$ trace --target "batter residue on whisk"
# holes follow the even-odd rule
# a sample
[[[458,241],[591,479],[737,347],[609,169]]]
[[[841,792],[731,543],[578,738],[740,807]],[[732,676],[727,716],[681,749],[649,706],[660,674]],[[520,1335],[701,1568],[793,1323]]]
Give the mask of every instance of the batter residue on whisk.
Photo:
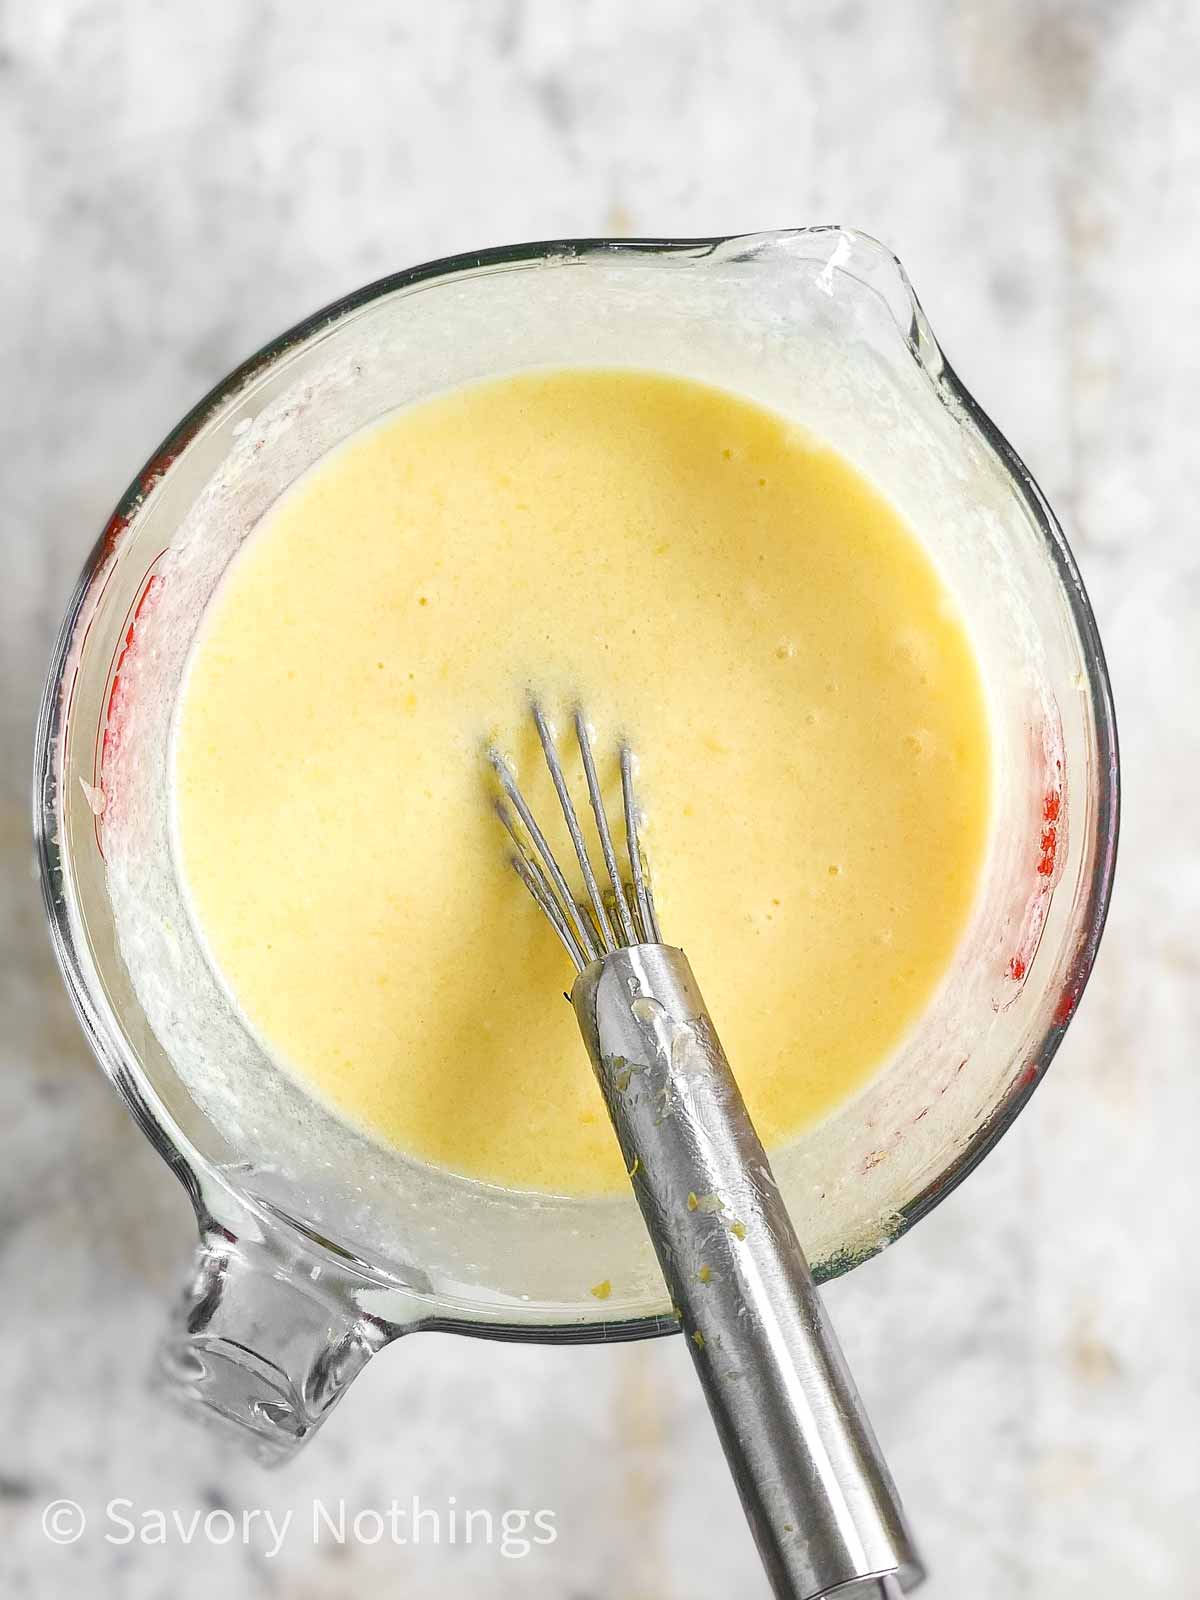
[[[201,626],[179,706],[174,760],[176,841],[195,916],[219,972],[277,1061],[338,1113],[412,1155],[499,1184],[572,1193],[625,1189],[628,1179],[562,991],[572,974],[559,944],[508,865],[481,783],[480,747],[491,736],[508,746],[540,816],[557,812],[526,709],[530,686],[563,715],[581,698],[610,750],[625,729],[636,744],[656,897],[666,934],[686,948],[765,1144],[779,1145],[839,1105],[880,1067],[934,992],[966,923],[986,846],[991,744],[978,665],[953,603],[914,534],[846,461],[775,414],[719,389],[645,371],[578,370],[532,372],[455,391],[390,416],[319,463],[269,512],[232,565]]]

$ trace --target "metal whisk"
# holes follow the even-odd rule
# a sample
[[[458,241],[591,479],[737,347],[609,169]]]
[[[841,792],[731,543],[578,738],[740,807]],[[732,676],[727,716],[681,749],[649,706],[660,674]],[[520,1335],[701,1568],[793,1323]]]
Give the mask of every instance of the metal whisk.
[[[801,1247],[685,955],[663,941],[640,844],[632,749],[623,742],[620,757],[627,876],[606,813],[586,715],[576,708],[573,721],[608,884],[598,879],[546,714],[535,701],[533,716],[578,862],[586,895],[577,899],[504,756],[494,747],[488,753],[504,794],[496,806],[513,842],[512,864],[563,943],[578,972],[570,997],[653,1244],[772,1587],[779,1600],[817,1600],[836,1591],[840,1600],[895,1600],[923,1577],[895,1489],[817,1291]]]

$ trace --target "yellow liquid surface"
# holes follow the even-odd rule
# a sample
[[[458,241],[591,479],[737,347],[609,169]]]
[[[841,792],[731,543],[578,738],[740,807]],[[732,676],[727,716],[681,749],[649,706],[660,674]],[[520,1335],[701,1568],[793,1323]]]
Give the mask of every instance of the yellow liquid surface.
[[[205,616],[182,696],[175,747],[176,828],[182,869],[215,965],[270,1052],[320,1099],[382,1141],[451,1170],[507,1186],[580,1194],[623,1189],[623,1167],[564,992],[573,976],[567,957],[507,863],[506,837],[490,806],[484,747],[493,737],[509,754],[564,863],[571,855],[526,707],[534,687],[566,737],[576,696],[589,708],[608,795],[619,795],[615,735],[625,729],[639,754],[639,794],[664,938],[685,946],[764,1143],[775,1147],[839,1106],[878,1070],[932,996],[965,926],[985,850],[990,796],[990,740],[980,676],[969,640],[938,574],[905,523],[846,461],[777,415],[719,389],[636,370],[565,370],[524,374],[453,392],[391,416],[324,459],[272,509],[234,563]]]

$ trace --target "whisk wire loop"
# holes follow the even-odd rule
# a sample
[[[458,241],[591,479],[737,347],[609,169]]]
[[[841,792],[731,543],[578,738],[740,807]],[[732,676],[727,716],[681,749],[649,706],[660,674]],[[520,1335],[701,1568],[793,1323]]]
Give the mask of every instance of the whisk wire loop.
[[[578,971],[622,947],[662,941],[638,834],[638,814],[633,779],[634,754],[624,741],[619,751],[626,850],[632,882],[623,878],[618,850],[605,806],[585,709],[576,707],[573,722],[606,874],[612,887],[602,889],[547,717],[539,701],[532,701],[531,712],[586,889],[586,900],[576,900],[563,870],[519,786],[512,766],[496,747],[489,748],[488,756],[508,803],[498,799],[495,809],[514,843],[510,863],[553,928]]]
[[[611,953],[619,946],[589,857],[588,850],[547,719],[539,703],[534,702],[532,712],[545,756],[577,857],[603,947],[603,953]],[[577,719],[577,730],[582,726]]]
[[[587,918],[583,916],[576,905],[566,878],[516,782],[515,775],[498,751],[492,750],[491,761],[504,791],[517,813],[546,869],[549,881],[556,892],[557,902],[589,962],[600,957],[602,950]],[[528,852],[523,852],[524,860],[529,861]],[[509,832],[515,836],[515,830],[510,827]]]
[[[633,753],[628,743],[623,743],[620,752],[620,765],[626,829],[635,897],[639,915],[648,943],[662,943],[661,936],[649,881],[645,870],[638,836],[636,807],[633,784]]]
[[[586,719],[582,708],[577,708],[574,717],[575,726],[592,808],[595,819],[602,852],[612,886],[615,913],[620,923],[624,944],[633,945],[639,941],[625,896],[625,892],[618,868],[615,850],[601,791]],[[636,847],[635,841],[630,844],[631,856]]]

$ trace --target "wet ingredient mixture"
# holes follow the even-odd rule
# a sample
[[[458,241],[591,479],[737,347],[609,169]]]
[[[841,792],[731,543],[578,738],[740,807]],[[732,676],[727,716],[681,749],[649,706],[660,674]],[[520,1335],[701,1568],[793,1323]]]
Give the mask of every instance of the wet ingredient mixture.
[[[938,986],[966,924],[987,843],[991,745],[979,668],[954,604],[915,535],[848,462],[778,415],[713,387],[642,371],[573,369],[522,374],[449,393],[387,417],[316,465],[264,518],[232,565],[201,626],[178,710],[174,758],[176,846],[195,917],[225,983],[274,1059],[338,1114],[413,1156],[495,1184],[572,1194],[622,1190],[628,1181],[563,992],[572,969],[505,859],[503,834],[487,803],[483,745],[492,736],[508,749],[546,822],[558,814],[526,707],[533,685],[564,727],[576,696],[587,704],[605,752],[624,728],[638,750],[647,844],[664,932],[686,948],[767,1148],[792,1138],[851,1097],[885,1062]],[[603,775],[617,801],[615,759]]]

